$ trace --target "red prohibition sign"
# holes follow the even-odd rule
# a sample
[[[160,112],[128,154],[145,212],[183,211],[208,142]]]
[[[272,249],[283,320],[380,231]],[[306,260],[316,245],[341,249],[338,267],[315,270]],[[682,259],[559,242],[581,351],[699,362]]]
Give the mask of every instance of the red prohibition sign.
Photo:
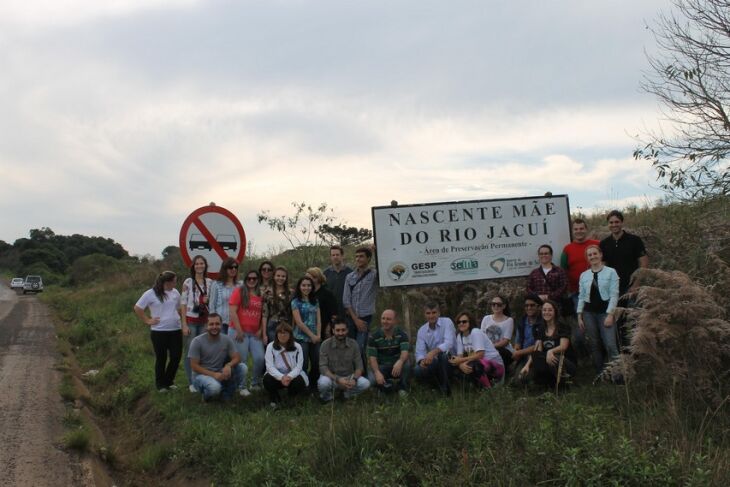
[[[190,266],[194,257],[199,254],[205,257],[208,263],[208,276],[216,280],[222,261],[232,256],[239,264],[245,259],[246,243],[246,238],[244,230],[238,218],[230,211],[222,207],[212,204],[194,210],[183,222],[180,232],[179,240],[181,256],[186,266]]]

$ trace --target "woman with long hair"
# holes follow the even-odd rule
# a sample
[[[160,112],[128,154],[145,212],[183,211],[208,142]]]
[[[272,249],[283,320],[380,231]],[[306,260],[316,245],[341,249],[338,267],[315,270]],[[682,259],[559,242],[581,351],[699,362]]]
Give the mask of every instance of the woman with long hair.
[[[259,278],[259,284],[261,296],[265,299],[271,295],[273,291],[274,285],[273,279],[275,266],[271,260],[264,260],[259,266],[258,270]]]
[[[250,269],[246,274],[243,284],[234,290],[229,301],[231,324],[228,333],[233,339],[237,350],[240,355],[242,363],[246,363],[250,354],[253,360],[253,372],[251,382],[251,390],[257,390],[261,388],[261,382],[265,363],[263,342],[265,330],[263,315],[263,302],[260,290],[258,272],[254,269]],[[249,396],[250,392],[245,386],[238,392],[244,397]]]
[[[222,262],[218,279],[212,283],[210,293],[210,311],[216,313],[221,316],[222,324],[222,333],[227,336],[230,322],[229,303],[231,295],[236,286],[241,285],[238,281],[238,272],[239,266],[236,260],[229,257]]]
[[[556,301],[548,300],[543,303],[542,310],[543,325],[538,327],[535,332],[536,349],[520,372],[520,377],[525,379],[532,370],[535,383],[554,387],[560,371],[562,376],[574,376],[576,369],[576,357],[570,342],[571,328],[559,321],[559,307]],[[562,371],[560,364],[562,359]]]
[[[288,271],[284,266],[277,266],[274,272],[273,283],[273,289],[269,296],[265,298],[266,331],[268,344],[275,339],[277,325],[281,322],[291,323],[291,308],[290,304],[292,292],[289,286]]]
[[[314,294],[314,281],[309,277],[304,276],[298,280],[294,293],[294,297],[291,302],[292,316],[295,324],[294,333],[295,340],[301,345],[304,355],[304,369],[309,371],[310,387],[315,388],[319,377],[319,348],[321,340],[321,318],[319,306]]]
[[[209,312],[209,294],[212,283],[211,279],[207,277],[208,265],[207,261],[202,255],[198,255],[193,258],[190,268],[190,277],[183,282],[180,306],[182,311],[182,331],[184,338],[184,367],[189,386],[190,392],[197,392],[192,384],[192,371],[187,353],[191,341],[197,336],[204,333]]]
[[[479,328],[474,317],[469,312],[462,312],[456,316],[457,333],[455,341],[455,349],[456,355],[449,358],[449,363],[453,366],[456,373],[482,387],[489,388],[496,382],[502,379],[505,370],[501,356],[490,340]]]
[[[605,366],[604,361],[612,360],[619,356],[617,334],[614,317],[614,313],[619,299],[619,278],[617,272],[603,263],[603,255],[598,245],[589,245],[585,251],[590,268],[582,273],[579,279],[579,293],[577,309],[579,326],[587,335],[596,372],[600,374]]]
[[[286,322],[280,321],[276,327],[274,340],[267,345],[265,354],[266,372],[263,378],[264,387],[269,394],[271,407],[275,409],[280,401],[279,390],[287,389],[290,398],[305,391],[309,383],[307,375],[303,368],[304,355],[301,345],[294,340],[292,327]]]
[[[306,270],[305,275],[311,278],[314,283],[315,288],[313,294],[319,305],[322,324],[321,339],[323,341],[333,334],[331,330],[333,324],[333,320],[337,313],[338,308],[336,299],[334,295],[326,286],[326,278],[320,268],[316,267],[311,267]]]
[[[512,355],[514,351],[511,341],[514,329],[514,322],[510,315],[509,302],[504,296],[496,295],[490,301],[490,305],[492,313],[487,315],[482,319],[480,328],[492,342],[502,358],[505,368],[509,367],[512,362]]]
[[[171,271],[165,271],[158,275],[152,288],[144,292],[132,309],[142,322],[150,328],[150,337],[155,355],[155,384],[158,392],[165,392],[169,389],[176,389],[174,382],[182,353],[182,340],[181,319],[183,314],[180,305],[181,296],[176,287],[176,274]],[[149,308],[149,316],[144,312]]]

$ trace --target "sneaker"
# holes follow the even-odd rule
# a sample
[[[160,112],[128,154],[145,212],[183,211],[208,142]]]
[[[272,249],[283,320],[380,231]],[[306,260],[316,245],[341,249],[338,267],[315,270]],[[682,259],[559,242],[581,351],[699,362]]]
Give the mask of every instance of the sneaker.
[[[271,402],[269,405],[270,409],[273,411],[277,410],[278,408],[278,404],[274,402]]]
[[[166,388],[163,387],[158,389],[158,393],[166,393],[168,392],[167,388]]]
[[[251,396],[251,392],[246,388],[239,390],[239,395],[243,397],[247,397]]]
[[[250,389],[251,392],[257,392],[262,390],[262,388],[260,385],[256,384],[257,385],[252,385]]]
[[[402,390],[402,389],[398,391],[399,396],[402,398],[406,398],[408,396],[408,392],[406,390]]]
[[[179,388],[174,384],[171,385],[167,388],[172,391],[176,390]]]
[[[188,387],[190,393],[196,393],[198,392],[194,385],[190,384],[192,385],[189,385],[189,389]]]

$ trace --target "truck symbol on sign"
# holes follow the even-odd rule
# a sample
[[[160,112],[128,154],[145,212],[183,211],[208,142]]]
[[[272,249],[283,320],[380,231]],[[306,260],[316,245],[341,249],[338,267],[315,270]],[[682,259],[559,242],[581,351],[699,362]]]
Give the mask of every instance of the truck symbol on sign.
[[[199,233],[192,233],[188,242],[188,246],[191,251],[196,250],[212,250],[212,245]],[[224,250],[237,252],[238,247],[238,243],[234,235],[218,234],[215,240]]]

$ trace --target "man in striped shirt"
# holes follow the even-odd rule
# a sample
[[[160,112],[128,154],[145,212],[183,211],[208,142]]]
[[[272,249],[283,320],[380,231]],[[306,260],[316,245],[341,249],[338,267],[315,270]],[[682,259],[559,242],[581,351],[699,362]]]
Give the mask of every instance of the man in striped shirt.
[[[369,267],[372,256],[372,250],[368,247],[361,247],[355,250],[355,261],[356,269],[347,275],[343,296],[343,304],[346,310],[348,322],[349,336],[355,339],[364,358],[368,339],[370,325],[374,312],[378,286],[377,271]]]
[[[367,353],[370,366],[369,379],[371,383],[376,385],[381,391],[388,392],[393,390],[396,382],[401,397],[407,394],[410,369],[408,364],[409,344],[408,335],[397,326],[397,316],[395,311],[391,309],[385,309],[381,316],[381,328],[371,335],[368,344]]]

